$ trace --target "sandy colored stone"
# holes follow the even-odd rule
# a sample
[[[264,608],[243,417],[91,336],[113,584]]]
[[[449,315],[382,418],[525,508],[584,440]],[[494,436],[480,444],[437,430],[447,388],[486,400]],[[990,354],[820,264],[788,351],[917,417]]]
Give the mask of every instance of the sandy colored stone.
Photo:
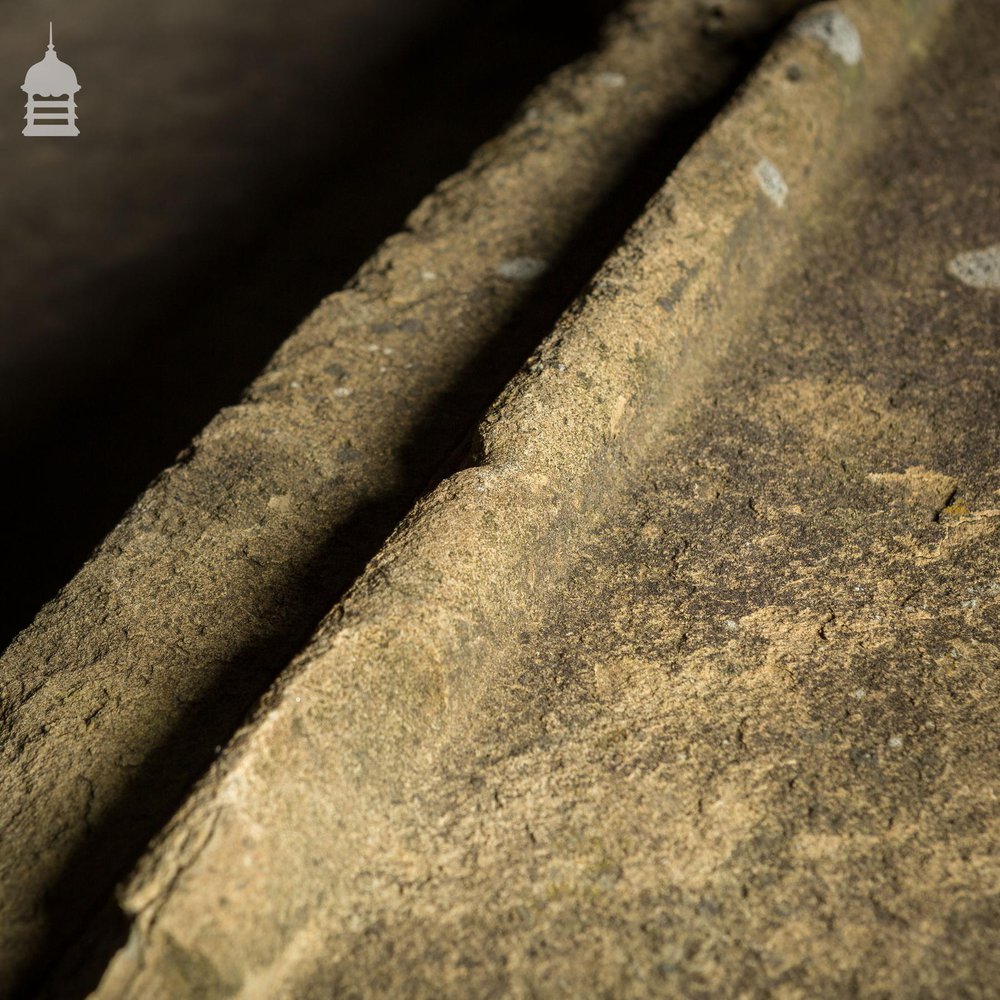
[[[638,0],[610,29],[600,51],[565,69],[534,94],[508,131],[477,154],[467,170],[443,183],[361,270],[348,289],[327,298],[280,350],[237,405],[223,410],[172,467],[160,476],[72,581],[13,644],[2,659],[0,725],[0,993],[100,904],[266,688],[419,493],[438,477],[469,426],[544,332],[535,316],[558,312],[585,276],[561,258],[584,253],[575,243],[590,219],[669,123],[685,136],[684,117],[730,85],[743,57],[735,44],[772,25],[788,2],[732,3],[722,19],[699,4],[673,0]]]
[[[999,677],[997,299],[948,275],[952,242],[987,243],[997,139],[993,23],[980,5],[914,5],[889,1],[840,4],[864,55],[854,63],[812,31],[796,31],[770,54],[748,88],[695,147],[587,291],[482,422],[473,465],[458,471],[419,503],[190,799],[121,896],[133,930],[98,989],[98,997],[587,996],[989,997],[999,971],[996,723]],[[787,192],[776,202],[773,173],[755,169],[766,158]]]

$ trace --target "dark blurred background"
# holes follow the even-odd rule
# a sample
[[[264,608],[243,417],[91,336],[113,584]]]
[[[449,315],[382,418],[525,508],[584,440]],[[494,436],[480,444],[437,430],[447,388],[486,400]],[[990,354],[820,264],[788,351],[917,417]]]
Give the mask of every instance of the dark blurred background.
[[[548,72],[591,47],[616,0],[299,0],[170,0],[147,4],[113,0],[6,3],[0,13],[0,63],[5,69],[0,114],[0,518],[5,598],[0,604],[0,649],[58,591],[153,476],[167,464],[218,408],[234,401],[275,348],[324,295],[336,290],[433,185],[464,165],[474,148],[501,128],[523,98]],[[23,73],[44,55],[50,18],[59,57],[77,71],[80,138],[23,138]]]

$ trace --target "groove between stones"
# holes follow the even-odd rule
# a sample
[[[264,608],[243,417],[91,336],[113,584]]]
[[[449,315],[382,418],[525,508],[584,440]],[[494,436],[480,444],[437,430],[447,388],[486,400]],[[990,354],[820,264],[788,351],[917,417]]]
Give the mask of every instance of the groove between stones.
[[[507,133],[479,153],[465,172],[447,181],[411,215],[406,231],[390,239],[344,291],[328,298],[279,351],[239,404],[222,411],[177,462],[156,480],[73,580],[14,642],[3,657],[0,744],[0,993],[61,947],[108,892],[271,681],[456,447],[464,431],[517,367],[598,260],[590,259],[622,222],[599,217],[609,198],[634,214],[636,192],[626,189],[645,160],[664,171],[688,143],[704,112],[730,86],[747,58],[739,45],[771,28],[794,3],[733,4],[722,24],[700,4],[670,0],[639,0],[612,26],[600,51],[558,74],[536,94]]]
[[[619,490],[618,473],[633,448],[658,430],[648,413],[675,410],[702,387],[705,368],[734,341],[781,272],[784,255],[817,202],[871,138],[875,109],[899,87],[912,53],[927,45],[946,6],[848,2],[811,13],[772,51],[743,93],[699,141],[524,371],[507,388],[479,427],[473,466],[454,473],[417,504],[178,814],[121,896],[133,936],[110,964],[98,996],[279,996],[323,946],[322,925],[344,918],[336,903],[360,873],[354,869],[398,801],[435,769],[452,741],[476,718],[536,603],[558,598],[566,550],[588,529],[591,512]],[[854,28],[865,58],[844,59],[843,31]],[[827,44],[831,17],[841,43]]]

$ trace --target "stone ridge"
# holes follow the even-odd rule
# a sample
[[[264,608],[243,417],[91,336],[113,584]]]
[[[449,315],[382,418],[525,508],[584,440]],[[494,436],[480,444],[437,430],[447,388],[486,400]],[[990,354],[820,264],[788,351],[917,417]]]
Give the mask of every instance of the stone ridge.
[[[542,601],[563,599],[560,582],[576,540],[594,526],[594,511],[619,490],[618,471],[650,428],[643,423],[650,404],[679,408],[703,388],[706,366],[735,340],[780,270],[820,197],[845,173],[873,133],[875,108],[897,92],[916,52],[926,48],[946,4],[913,7],[894,0],[838,6],[865,46],[863,61],[846,60],[815,31],[797,30],[777,45],[741,96],[696,145],[580,299],[487,415],[479,429],[475,466],[458,471],[420,501],[192,796],[145,860],[121,900],[134,925],[129,945],[115,956],[98,996],[279,996],[325,945],[324,926],[339,921],[354,932],[349,901],[356,880],[377,878],[378,855],[372,852],[399,802],[448,756],[448,746],[471,726],[489,723],[476,715],[505,682],[501,666],[513,653]]]
[[[76,576],[9,648],[2,660],[0,726],[0,993],[71,930],[107,893],[267,686],[407,509],[534,342],[527,312],[567,300],[560,264],[589,215],[600,207],[662,127],[729,86],[741,60],[732,43],[772,26],[791,2],[734,3],[729,27],[698,5],[677,0],[638,0],[611,27],[599,51],[558,73],[533,96],[516,122],[414,211],[404,232],[388,240],[346,290],[328,298],[284,345],[238,405],[222,410],[175,465],[157,479]]]

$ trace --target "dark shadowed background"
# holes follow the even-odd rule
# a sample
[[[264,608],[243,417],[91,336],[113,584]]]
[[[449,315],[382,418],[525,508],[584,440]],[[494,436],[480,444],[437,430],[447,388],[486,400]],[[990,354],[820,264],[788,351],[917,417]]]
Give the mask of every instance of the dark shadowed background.
[[[334,291],[436,182],[462,166],[476,146],[497,131],[544,74],[590,47],[616,0],[465,0],[243,0],[173,0],[145,5],[116,0],[33,0],[0,10],[0,66],[4,67],[0,119],[0,527],[6,595],[0,606],[0,649],[56,593],[149,481],[221,406],[232,403],[279,343],[325,294]],[[77,71],[80,138],[24,138],[23,73],[44,54],[50,17],[59,57]]]

